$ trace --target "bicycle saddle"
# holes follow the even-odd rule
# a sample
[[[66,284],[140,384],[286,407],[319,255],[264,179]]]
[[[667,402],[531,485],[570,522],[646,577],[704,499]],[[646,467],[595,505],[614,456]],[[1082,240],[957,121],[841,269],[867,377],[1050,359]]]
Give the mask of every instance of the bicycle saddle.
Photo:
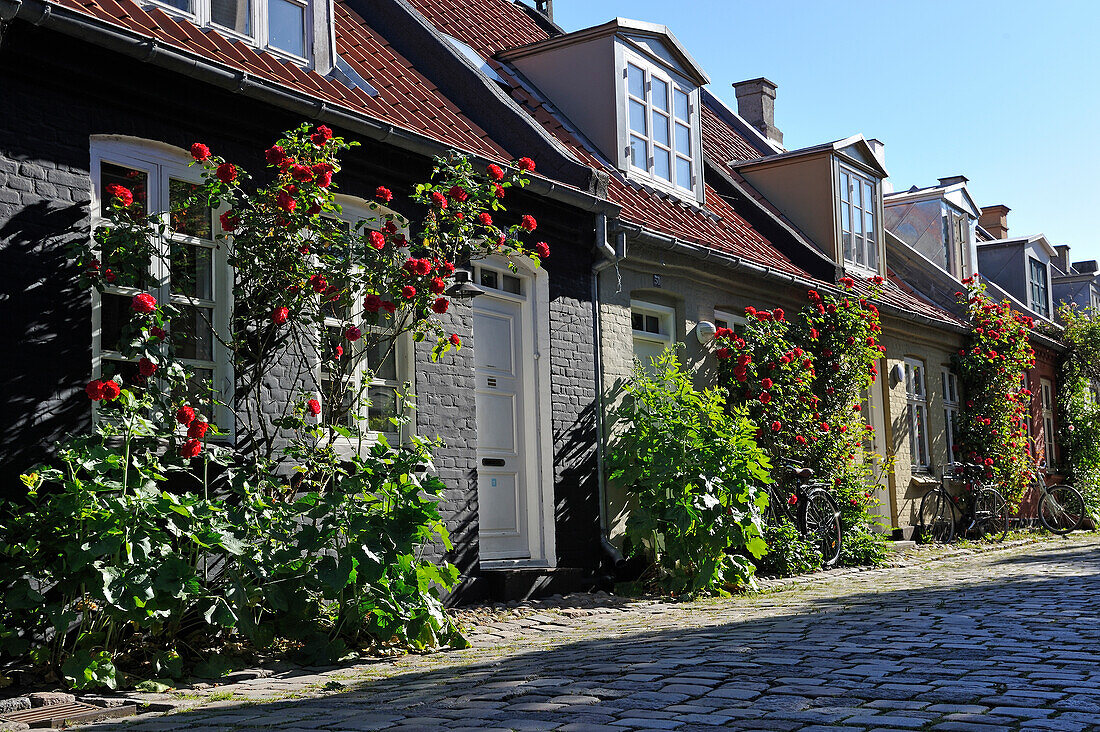
[[[802,481],[808,480],[813,477],[813,470],[808,467],[792,467],[792,475]]]

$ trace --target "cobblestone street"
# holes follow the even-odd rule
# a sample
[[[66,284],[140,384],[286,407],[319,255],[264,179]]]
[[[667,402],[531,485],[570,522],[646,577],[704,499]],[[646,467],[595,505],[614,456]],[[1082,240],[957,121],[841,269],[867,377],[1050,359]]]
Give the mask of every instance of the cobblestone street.
[[[307,676],[283,674],[235,685],[166,716],[144,716],[126,724],[96,725],[95,730],[233,729],[329,730],[493,728],[511,730],[679,729],[858,730],[1100,730],[1100,537],[1088,535],[872,571],[834,574],[740,598],[680,604],[641,602],[606,608],[539,611],[524,619],[497,622],[472,635],[474,647],[466,651],[409,657]]]

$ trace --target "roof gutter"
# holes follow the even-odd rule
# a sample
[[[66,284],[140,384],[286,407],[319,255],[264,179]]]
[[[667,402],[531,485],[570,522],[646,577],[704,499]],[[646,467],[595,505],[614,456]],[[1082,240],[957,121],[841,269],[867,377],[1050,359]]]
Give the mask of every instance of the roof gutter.
[[[0,21],[9,22],[17,18],[96,45],[215,86],[349,131],[367,138],[427,157],[444,156],[455,148],[420,134],[330,104],[303,92],[297,92],[139,34],[42,0],[0,0]],[[526,188],[539,195],[587,211],[618,215],[619,206],[591,194],[539,177],[532,177]],[[460,151],[476,164],[485,165],[494,161],[468,151]]]

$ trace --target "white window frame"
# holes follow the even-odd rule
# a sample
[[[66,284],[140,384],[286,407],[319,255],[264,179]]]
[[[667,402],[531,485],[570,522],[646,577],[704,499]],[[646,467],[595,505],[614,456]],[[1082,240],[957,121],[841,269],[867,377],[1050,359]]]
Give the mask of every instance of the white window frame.
[[[945,430],[947,450],[947,462],[957,462],[954,449],[955,443],[955,430],[958,419],[958,414],[960,402],[960,395],[957,375],[948,368],[941,368],[941,386],[943,390],[942,396],[945,421]]]
[[[906,357],[903,362],[904,382],[907,404],[907,417],[909,424],[911,463],[914,470],[925,472],[931,468],[931,462],[928,441],[928,399],[927,395],[925,365],[923,361]],[[910,388],[912,384],[918,388]],[[923,420],[919,417],[923,413]]]
[[[293,61],[302,66],[311,67],[314,54],[314,3],[320,0],[286,0],[302,8],[303,14],[303,56],[270,44],[269,0],[249,0],[249,23],[252,33],[244,33],[217,23],[212,18],[211,0],[189,0],[192,10],[188,11],[177,7],[163,0],[146,0],[150,6],[157,7],[169,14],[182,17],[201,28],[212,28],[228,38],[239,40],[262,50]]]
[[[150,292],[159,302],[198,306],[212,309],[211,326],[215,333],[228,334],[230,325],[233,279],[225,243],[217,238],[222,232],[218,218],[221,209],[211,209],[211,241],[172,233],[158,246],[150,264]],[[90,141],[91,215],[93,231],[106,220],[103,214],[105,202],[101,198],[103,162],[144,171],[148,176],[146,211],[161,213],[167,224],[169,204],[169,180],[174,179],[194,183],[203,182],[199,169],[187,167],[191,157],[187,152],[162,143],[121,136],[93,136]],[[171,293],[170,260],[172,241],[211,249],[212,301]],[[183,365],[212,371],[216,403],[212,414],[205,414],[205,407],[200,410],[232,439],[235,423],[232,407],[234,386],[232,360],[228,349],[213,335],[212,360],[178,359]],[[124,358],[120,352],[103,349],[103,295],[92,289],[92,378],[101,378],[105,361],[119,363],[134,360]],[[130,298],[144,290],[131,287],[105,287],[106,294]],[[93,420],[99,417],[93,405]]]
[[[1050,288],[1048,267],[1041,260],[1028,255],[1028,270],[1027,275],[1029,308],[1044,317],[1050,317]],[[1042,281],[1037,283],[1033,277],[1037,272],[1041,273]],[[1042,300],[1037,296],[1036,289],[1042,289]]]
[[[749,321],[743,316],[726,311],[717,309],[714,312],[715,327],[726,327],[738,332],[739,328],[742,333],[747,327]]]
[[[1046,378],[1040,378],[1041,413],[1044,435],[1044,446],[1047,471],[1054,472],[1057,463],[1055,451],[1056,447],[1054,424],[1053,384],[1051,380]]]
[[[622,142],[621,168],[634,178],[684,197],[691,197],[698,202],[702,201],[701,133],[698,88],[677,74],[663,68],[639,54],[624,49],[622,53],[621,74],[622,102],[620,106]],[[630,100],[640,102],[644,109],[646,130],[644,134],[632,131],[630,120]],[[653,134],[653,118],[655,113],[667,117],[669,128],[669,140],[667,145],[656,140]],[[643,71],[644,100],[630,93],[629,71],[631,66]],[[667,111],[658,109],[653,102],[653,81],[654,77],[667,85]],[[654,150],[659,148],[669,153],[669,180],[664,179],[656,173]],[[633,137],[645,140],[645,168],[635,165],[631,154]],[[676,144],[676,125],[688,128],[690,151],[680,151]],[[686,94],[688,102],[688,119],[679,118],[676,111],[676,90]],[[678,181],[677,168],[678,159],[690,163],[691,181]]]
[[[394,342],[395,379],[373,378],[367,386],[369,398],[369,388],[389,388],[398,393],[408,383],[412,389],[414,378],[414,347],[410,334],[403,334]],[[335,195],[335,201],[341,208],[338,219],[354,227],[360,222],[365,222],[361,232],[381,230],[381,216],[391,211],[379,205],[373,209],[365,200],[346,195]],[[341,345],[351,352],[350,376],[348,387],[352,394],[360,394],[364,369],[370,367],[361,341],[351,342],[344,339]],[[326,316],[323,321],[325,330],[337,327],[341,332],[351,323],[365,331],[371,330],[380,331],[386,329],[365,323],[362,302],[353,302],[348,320]],[[380,434],[385,434],[388,440],[408,441],[415,433],[414,420],[410,420],[398,431],[390,432],[363,430],[362,443],[366,448],[376,443]],[[318,387],[322,387],[331,357],[327,350],[328,343],[327,332],[319,334],[318,369],[316,375]],[[346,449],[358,444],[360,438],[353,432],[361,425],[353,425],[349,420],[344,426],[353,431],[352,438],[335,437],[333,443]],[[320,388],[317,397],[322,403],[322,415],[326,414],[325,389]],[[408,228],[401,228],[398,232],[408,235]]]
[[[879,180],[842,162],[838,162],[836,178],[837,192],[836,200],[837,210],[838,252],[846,267],[870,273],[878,273],[881,264],[880,245],[882,240],[880,206],[881,200]],[[860,233],[856,233],[852,224],[857,210],[860,218]],[[851,186],[853,181],[858,181],[859,199],[853,198]],[[866,186],[870,186],[871,194],[870,208],[866,207],[865,194]],[[845,248],[846,234],[850,234],[852,241],[851,253]],[[866,214],[872,215],[871,232],[866,231]],[[844,223],[844,217],[847,212],[849,222],[847,232]],[[867,262],[869,253],[874,255],[874,264]],[[857,255],[862,255],[862,262]],[[849,185],[845,185],[846,177]]]
[[[640,341],[664,346],[664,348],[671,348],[676,341],[675,324],[675,308],[645,301],[632,299],[630,305],[630,312],[632,336],[632,351],[634,358],[638,359],[636,344]],[[660,332],[654,333],[644,330],[637,330],[633,328],[633,319],[635,312],[644,316],[650,316],[658,318],[658,327]]]

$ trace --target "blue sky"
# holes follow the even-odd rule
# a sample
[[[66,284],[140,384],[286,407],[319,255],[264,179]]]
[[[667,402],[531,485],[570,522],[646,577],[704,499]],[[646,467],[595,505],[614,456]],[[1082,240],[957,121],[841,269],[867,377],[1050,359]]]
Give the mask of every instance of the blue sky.
[[[1100,168],[1100,57],[1096,33],[1100,25],[1100,1],[1083,1],[871,0],[683,0],[673,3],[650,0],[554,0],[555,20],[568,31],[598,24],[618,16],[666,24],[711,76],[711,90],[736,109],[732,82],[764,75],[777,84],[776,123],[789,150],[858,133],[884,140],[887,166],[895,189],[934,184],[939,177],[962,174],[970,178],[969,188],[979,205],[1002,203],[1012,208],[1008,221],[1011,236],[1043,232],[1056,244],[1071,244],[1073,259],[1100,258],[1100,239],[1094,227],[1100,208],[1096,174]]]

